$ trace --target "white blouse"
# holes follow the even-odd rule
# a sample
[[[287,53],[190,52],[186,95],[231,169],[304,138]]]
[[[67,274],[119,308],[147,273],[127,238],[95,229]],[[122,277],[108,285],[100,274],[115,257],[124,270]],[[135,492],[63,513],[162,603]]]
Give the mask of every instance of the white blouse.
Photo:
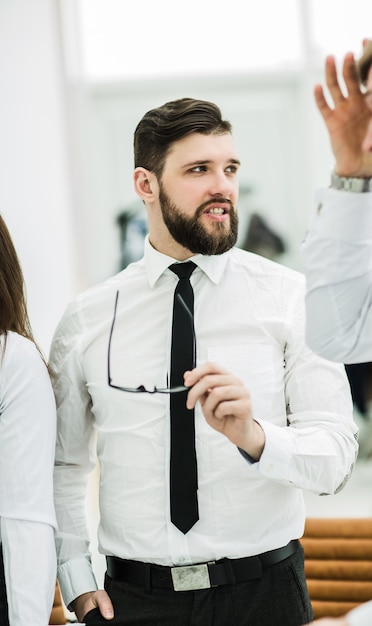
[[[53,602],[56,578],[56,561],[54,535],[56,525],[53,501],[53,470],[55,447],[55,403],[48,373],[37,349],[31,341],[13,332],[8,332],[4,354],[4,336],[2,336],[0,347],[0,538],[2,544],[10,626],[44,626],[48,624]]]

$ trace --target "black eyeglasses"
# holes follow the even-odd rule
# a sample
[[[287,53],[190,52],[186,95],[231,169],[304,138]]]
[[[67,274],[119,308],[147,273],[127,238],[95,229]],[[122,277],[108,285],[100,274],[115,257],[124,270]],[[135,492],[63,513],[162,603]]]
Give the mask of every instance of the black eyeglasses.
[[[118,290],[116,294],[113,319],[110,331],[109,338],[107,363],[108,383],[109,387],[131,393],[144,393],[153,394],[157,393],[164,394],[180,393],[188,390],[190,388],[185,386],[180,386],[160,388],[155,386],[151,389],[147,389],[144,385],[140,385],[134,388],[116,385],[112,383],[110,362],[111,360],[111,345],[114,327],[115,326],[117,309],[119,294]],[[184,308],[188,315],[192,326],[193,340],[193,367],[195,367],[196,361],[196,340],[193,316],[190,310],[182,297],[177,293],[177,298]]]

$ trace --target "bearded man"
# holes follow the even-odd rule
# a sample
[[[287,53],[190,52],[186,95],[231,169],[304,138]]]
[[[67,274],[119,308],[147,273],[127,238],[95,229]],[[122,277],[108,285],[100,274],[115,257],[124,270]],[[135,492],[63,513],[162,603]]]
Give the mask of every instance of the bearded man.
[[[84,292],[69,305],[55,333],[50,356],[58,414],[55,486],[58,524],[58,577],[65,602],[84,623],[153,626],[299,626],[313,619],[305,578],[303,551],[298,540],[303,535],[305,514],[302,490],[331,495],[343,487],[351,473],[357,450],[350,392],[343,368],[315,356],[304,344],[304,278],[300,274],[257,255],[234,248],[237,238],[238,173],[240,165],[230,127],[215,104],[184,97],[147,112],[139,123],[134,135],[134,187],[147,209],[149,231],[142,259],[107,281]],[[100,470],[100,500],[99,549],[107,558],[105,589],[98,589],[91,565],[84,506],[87,479],[97,452]]]

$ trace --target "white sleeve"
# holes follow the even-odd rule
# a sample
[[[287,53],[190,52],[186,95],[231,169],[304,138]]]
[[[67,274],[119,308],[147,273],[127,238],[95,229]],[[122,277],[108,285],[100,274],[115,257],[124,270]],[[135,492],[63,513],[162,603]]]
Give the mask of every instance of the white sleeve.
[[[67,310],[56,330],[52,343],[50,355],[50,364],[54,373],[52,378],[57,405],[57,439],[54,478],[54,492],[56,512],[59,528],[56,539],[58,570],[58,578],[63,598],[68,608],[75,598],[86,592],[98,589],[92,568],[89,547],[90,542],[86,518],[85,501],[89,476],[95,466],[95,436],[91,411],[91,399],[87,389],[81,359],[80,343],[83,334],[79,315],[73,303]]]
[[[289,307],[287,319],[286,342],[284,348],[284,372],[287,419],[287,428],[256,416],[265,433],[265,446],[256,470],[270,479],[322,495],[331,495],[342,489],[351,475],[358,449],[357,438],[358,429],[353,419],[353,409],[350,389],[344,368],[341,364],[332,363],[314,354],[306,345],[304,336],[305,318],[303,290],[298,289],[288,296],[287,305]]]
[[[371,626],[372,622],[372,601],[361,604],[359,607],[358,607],[349,612],[346,617],[348,626]]]
[[[311,217],[309,228],[302,246],[302,252],[307,284],[306,306],[307,310],[307,341],[312,350],[328,359],[345,363],[356,363],[372,361],[372,193],[352,193],[330,189],[319,190],[316,196],[316,208]]]
[[[13,333],[8,333],[5,350],[1,361],[0,380],[0,525],[10,620],[11,626],[40,626],[48,623],[53,602],[56,578],[56,558],[54,536],[56,525],[53,500],[53,469],[55,448],[56,418],[55,402],[47,369],[33,342]]]
[[[24,521],[5,518],[0,518],[0,525],[9,616],[10,626],[48,626],[54,598],[56,579],[56,562],[54,532],[52,526],[42,523]]]

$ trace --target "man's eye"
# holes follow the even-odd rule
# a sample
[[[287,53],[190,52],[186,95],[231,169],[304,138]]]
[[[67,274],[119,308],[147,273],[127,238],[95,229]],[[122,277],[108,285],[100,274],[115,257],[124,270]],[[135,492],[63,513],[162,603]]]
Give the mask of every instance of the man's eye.
[[[198,166],[195,166],[189,171],[198,173],[202,172],[205,172],[206,170],[206,166],[202,165]]]
[[[233,165],[231,165],[226,168],[226,171],[232,173],[236,173],[238,169],[237,166]]]

